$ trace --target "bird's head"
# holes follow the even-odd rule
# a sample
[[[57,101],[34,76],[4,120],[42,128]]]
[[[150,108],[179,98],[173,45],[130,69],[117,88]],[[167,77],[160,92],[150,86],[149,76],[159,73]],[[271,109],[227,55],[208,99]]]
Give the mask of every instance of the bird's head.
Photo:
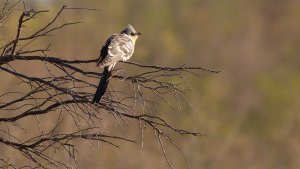
[[[124,34],[136,40],[139,35],[141,35],[141,33],[136,31],[133,27],[132,25],[128,24],[126,28],[122,31],[121,30],[121,34]]]

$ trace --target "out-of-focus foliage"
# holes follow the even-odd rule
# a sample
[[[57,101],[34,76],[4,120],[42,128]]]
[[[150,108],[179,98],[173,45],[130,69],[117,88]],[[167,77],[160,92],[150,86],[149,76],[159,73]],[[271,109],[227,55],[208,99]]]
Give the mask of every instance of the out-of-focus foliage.
[[[91,0],[87,1],[75,0],[50,0],[44,1],[30,0],[27,6],[42,9],[50,9],[53,13],[64,4],[73,7],[97,8],[102,11],[71,11],[64,16],[85,23],[59,32],[58,36],[50,37],[36,45],[52,43],[50,54],[71,59],[86,58],[96,58],[105,39],[111,34],[119,31],[128,23],[133,24],[137,30],[143,33],[142,37],[138,40],[133,60],[141,63],[165,65],[180,65],[187,64],[197,66],[202,66],[222,70],[222,76],[213,76],[204,72],[199,79],[188,79],[193,92],[189,93],[195,108],[183,107],[183,111],[176,113],[169,113],[167,109],[162,108],[161,115],[179,126],[189,129],[194,129],[204,132],[208,136],[196,138],[178,138],[177,142],[181,145],[193,168],[221,169],[244,168],[258,169],[273,168],[292,168],[296,169],[300,167],[300,137],[299,133],[300,115],[300,47],[300,2],[295,0],[262,0],[246,1],[230,0],[226,1],[218,0],[211,1],[207,0],[156,0],[148,1],[132,0],[128,1],[116,0],[105,1]],[[147,140],[143,149],[135,147],[140,145],[120,144],[122,149],[113,151],[104,147],[96,149],[90,145],[82,145],[81,151],[85,154],[80,159],[80,164],[86,168],[96,168],[100,166],[104,168],[157,168],[163,165],[158,162],[164,159],[154,145],[155,140]],[[16,20],[12,20],[1,27],[0,42],[13,37],[16,30],[15,24]],[[187,168],[186,160],[170,149],[169,155],[171,160],[179,168]],[[13,79],[1,80],[0,87],[4,87],[14,83]],[[43,20],[31,23],[36,25],[43,24]],[[24,68],[24,71],[35,71],[34,68]],[[124,68],[128,72],[135,71]],[[198,113],[192,113],[196,109]]]

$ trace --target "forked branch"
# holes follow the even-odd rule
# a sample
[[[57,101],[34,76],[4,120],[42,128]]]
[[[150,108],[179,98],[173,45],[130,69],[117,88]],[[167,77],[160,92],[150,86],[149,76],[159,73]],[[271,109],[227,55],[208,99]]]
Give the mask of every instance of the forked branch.
[[[110,87],[100,104],[96,105],[90,103],[101,73],[90,71],[85,67],[94,67],[97,59],[79,60],[68,60],[63,57],[47,56],[50,45],[42,49],[32,49],[30,44],[37,40],[63,28],[81,22],[67,22],[60,25],[56,22],[65,10],[78,10],[83,8],[68,8],[64,5],[51,20],[28,36],[22,34],[22,26],[30,26],[28,21],[41,17],[39,13],[45,13],[49,11],[24,10],[20,15],[17,25],[15,38],[1,46],[0,66],[1,74],[14,80],[14,88],[3,89],[0,94],[0,145],[5,149],[11,148],[15,150],[26,159],[22,163],[17,165],[10,163],[5,154],[0,154],[0,166],[17,168],[22,167],[34,168],[39,167],[46,168],[61,167],[68,168],[74,165],[78,168],[77,157],[80,153],[77,149],[76,140],[105,143],[113,147],[119,147],[117,141],[124,141],[136,144],[136,140],[120,134],[113,134],[102,125],[103,121],[114,121],[124,128],[132,129],[133,124],[138,124],[142,134],[145,129],[152,130],[159,143],[164,157],[171,168],[173,167],[164,147],[163,139],[181,151],[170,135],[174,133],[185,136],[189,135],[196,136],[203,135],[202,133],[179,129],[157,115],[157,104],[154,100],[160,100],[170,106],[170,110],[179,111],[181,103],[187,101],[185,80],[183,74],[192,74],[197,75],[201,70],[210,73],[219,73],[219,71],[211,70],[206,68],[186,66],[172,67],[147,65],[131,62],[125,62],[124,64],[140,71],[130,75],[113,72],[113,84],[117,81],[128,86],[128,90],[118,86]],[[48,73],[34,74],[22,72],[14,63],[21,62],[23,66],[29,67],[34,66],[37,71],[44,70]],[[8,1],[2,1],[4,6],[0,15],[0,24],[6,18],[10,11],[16,4],[9,5]],[[55,154],[65,151],[69,156],[69,160],[56,158]],[[45,127],[40,117],[51,119],[52,127]],[[29,123],[37,125],[32,128],[38,128],[39,132],[34,132],[24,124]],[[62,125],[73,126],[73,128],[62,130]],[[172,104],[172,98],[175,99],[176,105]],[[74,161],[71,165],[66,161]]]

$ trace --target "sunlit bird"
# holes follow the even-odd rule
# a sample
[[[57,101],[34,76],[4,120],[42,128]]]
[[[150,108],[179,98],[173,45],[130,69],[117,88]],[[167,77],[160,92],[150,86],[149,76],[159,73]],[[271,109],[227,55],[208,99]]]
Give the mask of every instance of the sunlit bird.
[[[138,37],[138,36],[142,34],[138,32],[130,25],[128,25],[124,30],[117,34],[113,34],[111,37],[110,36],[102,47],[98,61],[96,66],[104,67],[104,70],[100,81],[93,99],[92,103],[99,103],[106,90],[112,70],[118,61],[126,61],[131,58],[131,57],[134,52],[135,43]]]

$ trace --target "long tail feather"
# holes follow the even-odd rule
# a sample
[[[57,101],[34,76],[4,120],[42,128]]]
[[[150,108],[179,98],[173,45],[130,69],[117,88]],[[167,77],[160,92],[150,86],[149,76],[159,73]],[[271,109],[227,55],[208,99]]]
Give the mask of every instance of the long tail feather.
[[[110,76],[111,76],[111,72],[108,67],[105,67],[103,72],[102,75],[101,79],[98,86],[92,102],[93,104],[98,103],[99,103],[102,97],[105,93],[106,89],[108,85]]]

